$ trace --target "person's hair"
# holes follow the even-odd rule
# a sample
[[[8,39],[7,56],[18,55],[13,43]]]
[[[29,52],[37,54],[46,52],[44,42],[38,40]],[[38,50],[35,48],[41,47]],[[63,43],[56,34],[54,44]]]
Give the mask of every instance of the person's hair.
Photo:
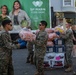
[[[69,26],[72,26],[72,23],[71,22],[67,22]]]
[[[9,8],[5,5],[3,5],[2,4],[1,9],[4,7],[6,7],[7,12],[6,13],[7,16],[9,14],[8,9]]]
[[[43,20],[39,22],[44,25],[45,25],[46,28],[47,26],[47,22]]]
[[[13,14],[15,10],[14,6],[17,1],[18,3],[20,7],[21,10],[21,5],[20,1],[16,0],[16,1],[14,1],[13,5],[13,9],[12,14]]]
[[[3,20],[2,22],[2,26],[5,27],[6,25],[11,23],[11,20],[7,19],[8,20]]]

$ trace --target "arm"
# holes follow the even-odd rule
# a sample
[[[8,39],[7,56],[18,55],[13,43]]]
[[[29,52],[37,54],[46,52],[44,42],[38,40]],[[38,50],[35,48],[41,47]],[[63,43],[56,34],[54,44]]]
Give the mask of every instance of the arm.
[[[8,36],[6,34],[2,34],[2,38],[4,46],[3,47],[8,49],[12,49],[15,48],[16,50],[17,46],[14,44],[12,44],[12,42],[8,40]],[[9,37],[9,39],[10,39],[10,38]]]
[[[64,39],[65,39],[69,38],[72,33],[70,29],[68,32],[67,30],[65,34],[61,34],[60,37]]]
[[[29,27],[31,25],[31,21],[29,17],[26,12],[24,12],[24,16],[28,22]]]

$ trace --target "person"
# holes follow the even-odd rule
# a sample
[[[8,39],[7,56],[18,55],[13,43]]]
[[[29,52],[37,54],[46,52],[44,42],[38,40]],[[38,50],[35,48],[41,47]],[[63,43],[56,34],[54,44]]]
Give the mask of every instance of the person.
[[[9,14],[10,17],[12,21],[13,26],[14,25],[21,25],[21,23],[24,19],[25,20],[28,22],[28,26],[30,26],[31,22],[30,19],[25,11],[21,9],[21,5],[19,1],[17,0],[15,1],[14,1],[13,5],[13,9]]]
[[[47,27],[47,22],[43,20],[44,21],[40,21],[39,28],[40,31],[36,34],[35,47],[35,53],[36,63],[37,73],[36,71],[35,75],[44,75],[44,71],[43,66],[44,56],[46,52],[46,46],[48,38],[48,35],[46,31],[45,32],[46,25]]]
[[[67,72],[73,71],[72,70],[72,66],[73,68],[72,61],[72,55],[71,55],[73,47],[73,33],[70,27],[71,27],[71,23],[68,22],[66,25],[66,27],[67,29],[65,34],[62,34],[59,36],[65,40],[65,56],[66,64],[68,67],[64,70]]]
[[[2,30],[2,26],[1,25],[3,24],[1,24],[4,19],[8,19],[9,18],[8,13],[8,7],[6,5],[2,5],[4,6],[1,6],[1,10],[0,19],[0,30]]]
[[[74,35],[73,42],[75,46],[76,44],[76,26],[74,24],[72,27],[73,35]]]
[[[28,41],[27,44],[28,54],[26,63],[30,63],[33,64],[33,57],[34,53],[33,48],[33,42],[32,41]]]
[[[33,54],[34,56],[33,46],[33,44],[34,46],[33,41],[27,41],[27,47],[28,53],[26,63],[30,63],[33,64]],[[32,30],[31,26],[26,26],[28,27],[23,27],[23,29],[28,29]]]
[[[73,38],[73,45],[74,43],[73,50],[73,57],[76,57],[76,29],[74,24],[71,28],[72,28],[73,34],[74,35]]]
[[[72,28],[73,34],[74,35],[73,38],[73,45],[74,43],[73,48],[73,57],[76,57],[76,28],[74,24],[71,28]],[[73,70],[73,75],[76,75],[75,69],[73,69],[74,71]],[[74,66],[73,68],[75,68]]]
[[[7,19],[5,20],[3,20],[2,23],[3,29],[0,33],[0,75],[14,75],[14,72],[12,62],[12,49],[15,48],[15,49],[18,48],[18,44],[14,45],[16,44],[12,44],[12,41],[10,35],[8,31],[11,30],[12,30],[13,26],[12,28],[12,24],[11,20]]]
[[[21,40],[23,39],[19,38],[15,41],[21,46],[18,48],[22,49],[26,48],[27,42],[28,41]]]

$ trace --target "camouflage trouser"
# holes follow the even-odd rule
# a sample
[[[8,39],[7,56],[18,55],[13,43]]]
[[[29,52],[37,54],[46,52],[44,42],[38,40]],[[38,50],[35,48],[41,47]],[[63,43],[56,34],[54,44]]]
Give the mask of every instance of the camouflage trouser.
[[[72,54],[71,56],[72,52],[72,48],[74,47],[66,47],[66,51],[65,56],[66,64],[72,66]]]
[[[0,75],[8,75],[8,59],[7,55],[1,55],[0,58]]]
[[[32,51],[28,52],[28,55],[27,60],[33,61],[33,57],[34,53],[35,52]]]
[[[33,47],[33,43],[32,42],[28,42],[27,45],[28,53],[27,60],[29,60],[33,61],[33,54],[34,56]]]
[[[9,57],[8,69],[8,75],[14,75],[14,71],[12,63],[12,56]]]
[[[44,74],[44,70],[43,63],[44,58],[36,57],[36,63],[37,73],[38,71],[39,75],[43,75]]]

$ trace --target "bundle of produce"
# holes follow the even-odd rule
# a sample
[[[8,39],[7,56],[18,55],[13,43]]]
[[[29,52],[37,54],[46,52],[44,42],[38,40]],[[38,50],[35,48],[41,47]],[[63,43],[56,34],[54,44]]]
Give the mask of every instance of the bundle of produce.
[[[23,27],[27,27],[28,25],[28,24],[27,20],[23,20],[22,19],[21,24],[22,29]]]
[[[49,33],[48,36],[48,41],[50,41],[55,40],[53,39],[60,37],[55,33]]]
[[[51,33],[55,31],[54,30],[50,28],[46,28],[45,30],[47,33]]]
[[[20,36],[22,40],[29,41],[35,40],[36,36],[37,35],[33,34],[31,30],[26,28],[27,29],[22,29],[19,34],[19,36]]]
[[[60,27],[57,26],[57,28],[56,26],[54,32],[57,32],[64,33],[64,29]]]

